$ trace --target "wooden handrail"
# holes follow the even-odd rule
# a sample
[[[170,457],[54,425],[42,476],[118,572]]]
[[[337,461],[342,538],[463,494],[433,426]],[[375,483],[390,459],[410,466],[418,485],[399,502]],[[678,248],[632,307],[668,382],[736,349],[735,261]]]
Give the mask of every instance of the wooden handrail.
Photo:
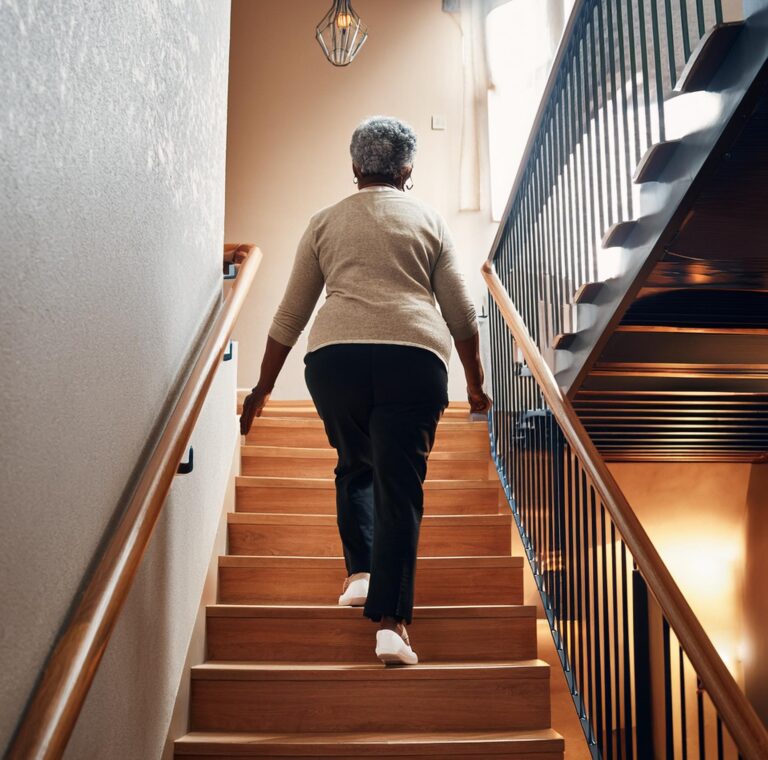
[[[143,468],[134,491],[120,520],[114,528],[74,611],[58,639],[22,717],[7,755],[8,760],[48,760],[62,756],[150,539],[177,470],[231,334],[235,322],[254,278],[262,257],[260,250],[251,245],[251,253],[242,265],[231,292],[208,328],[207,335],[154,450]]]
[[[579,419],[571,403],[563,394],[504,286],[490,262],[485,261],[481,271],[493,298],[521,351],[531,372],[562,431],[592,482],[644,578],[726,725],[742,756],[748,760],[765,760],[768,756],[768,734],[762,722],[727,668],[690,607]]]

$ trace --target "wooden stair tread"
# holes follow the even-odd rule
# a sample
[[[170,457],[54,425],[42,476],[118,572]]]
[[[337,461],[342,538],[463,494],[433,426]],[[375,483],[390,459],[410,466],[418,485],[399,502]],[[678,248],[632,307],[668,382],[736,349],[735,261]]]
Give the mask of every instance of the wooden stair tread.
[[[443,756],[474,754],[480,757],[494,754],[527,751],[533,744],[537,751],[564,751],[564,738],[551,728],[508,731],[418,732],[376,733],[369,732],[305,733],[286,734],[235,732],[228,733],[210,732],[191,732],[175,742],[176,756],[195,754],[200,751],[213,757],[222,753],[244,757],[262,756],[276,752],[284,755],[287,750],[300,755],[313,756],[338,756],[359,757],[359,752],[365,752],[365,756],[372,756],[435,755],[436,749]]]
[[[633,220],[625,220],[627,221],[618,222],[612,225],[603,235],[601,242],[603,248],[619,247],[623,245],[637,226],[637,221]]]
[[[494,663],[423,663],[405,668],[386,667],[380,663],[331,664],[228,662],[207,662],[191,667],[192,678],[199,680],[274,680],[297,681],[312,680],[335,681],[368,680],[372,678],[392,680],[427,680],[496,679],[500,677],[521,678],[549,678],[549,664],[543,660],[532,659]]]
[[[669,140],[651,145],[641,159],[637,166],[633,177],[633,181],[638,184],[649,182],[659,181],[665,167],[680,144],[680,140]]]
[[[217,604],[208,606],[206,610],[208,617],[234,618],[275,618],[286,619],[323,618],[332,619],[361,618],[361,612],[359,608],[330,605],[262,605],[236,604]],[[443,618],[447,617],[473,619],[478,618],[501,618],[536,617],[536,605],[475,605],[453,606],[423,606],[415,607],[414,616],[419,619]]]
[[[594,301],[605,286],[605,282],[601,281],[596,281],[592,282],[588,282],[581,285],[574,295],[573,302],[576,304],[586,304],[593,303]]]
[[[744,26],[744,21],[720,23],[706,32],[688,60],[674,88],[674,93],[687,93],[705,89],[722,63],[727,53]]]
[[[265,476],[236,476],[236,487],[307,488],[320,488],[335,491],[335,483],[333,478],[296,478]],[[486,489],[495,490],[499,487],[498,481],[468,479],[464,480],[425,480],[424,490],[459,489]]]
[[[238,555],[221,555],[219,559],[219,567],[236,567],[243,568],[254,567],[320,569],[345,569],[343,557],[294,557],[272,556]],[[490,557],[444,557],[418,558],[419,565],[423,568],[427,566],[464,569],[477,568],[523,568],[524,561],[522,557],[508,556],[495,556]]]
[[[577,333],[560,333],[553,338],[551,346],[555,350],[569,350],[577,338]]]
[[[323,526],[336,526],[337,520],[335,515],[302,514],[294,513],[273,513],[231,512],[227,514],[228,524],[272,525]],[[480,515],[424,515],[422,525],[427,524],[431,526],[447,526],[459,528],[464,528],[474,526],[494,526],[505,527],[511,525],[512,517],[511,513],[504,514]]]

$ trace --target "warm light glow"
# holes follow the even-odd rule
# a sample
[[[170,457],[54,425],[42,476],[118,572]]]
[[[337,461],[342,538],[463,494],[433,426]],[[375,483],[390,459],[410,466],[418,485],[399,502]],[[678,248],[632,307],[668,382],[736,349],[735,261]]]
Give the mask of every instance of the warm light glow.
[[[736,651],[736,658],[738,662],[749,664],[752,658],[752,651],[751,642],[746,637],[741,639],[737,644]]]
[[[353,24],[353,17],[348,13],[342,12],[337,15],[336,20],[336,26],[340,29],[345,30],[350,28]]]

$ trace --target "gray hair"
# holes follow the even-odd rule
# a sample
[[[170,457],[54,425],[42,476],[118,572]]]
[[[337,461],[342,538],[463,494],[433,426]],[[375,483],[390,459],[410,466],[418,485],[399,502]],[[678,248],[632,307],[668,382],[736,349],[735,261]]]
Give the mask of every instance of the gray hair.
[[[417,142],[415,131],[408,124],[392,117],[374,116],[361,121],[353,133],[350,146],[351,157],[363,176],[378,175],[389,177],[396,177],[405,166],[413,165]]]

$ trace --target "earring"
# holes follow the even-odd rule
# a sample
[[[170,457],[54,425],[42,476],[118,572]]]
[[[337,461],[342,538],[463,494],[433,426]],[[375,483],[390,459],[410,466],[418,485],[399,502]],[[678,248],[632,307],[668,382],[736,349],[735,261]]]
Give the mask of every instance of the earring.
[[[353,182],[356,186],[358,183],[358,179],[355,175],[353,178]]]
[[[404,186],[406,190],[412,190],[414,186],[414,184],[412,178],[408,178],[408,183]]]

